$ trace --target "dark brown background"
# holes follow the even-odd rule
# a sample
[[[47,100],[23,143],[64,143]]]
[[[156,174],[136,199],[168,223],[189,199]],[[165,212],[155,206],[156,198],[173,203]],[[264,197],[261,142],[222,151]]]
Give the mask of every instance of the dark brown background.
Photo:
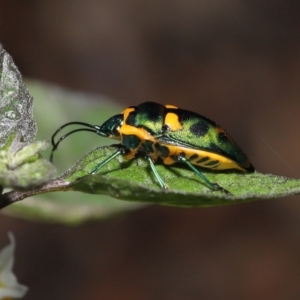
[[[300,94],[300,1],[176,0],[136,0],[78,1],[0,0],[0,41],[6,50],[13,56],[23,75],[54,82],[69,88],[104,94],[126,105],[149,101],[173,104],[194,110],[217,121],[225,127],[246,152],[258,171],[300,178],[299,102]],[[300,299],[300,211],[299,196],[286,199],[217,208],[195,209],[182,209],[154,206],[103,222],[89,224],[76,228],[32,223],[18,220],[1,215],[0,238],[2,246],[7,243],[6,231],[12,230],[18,239],[15,270],[21,283],[27,284],[31,290],[24,299],[40,300],[69,299],[135,300],[166,299]]]

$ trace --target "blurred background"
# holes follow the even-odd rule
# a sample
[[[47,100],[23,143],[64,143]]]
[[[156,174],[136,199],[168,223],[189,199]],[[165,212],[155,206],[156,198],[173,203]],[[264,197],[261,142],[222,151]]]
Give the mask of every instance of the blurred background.
[[[101,94],[123,107],[149,101],[171,104],[193,110],[216,121],[226,128],[246,153],[259,172],[300,178],[299,100],[300,95],[300,2],[292,0],[257,1],[251,0],[151,0],[70,1],[0,0],[0,43],[13,57],[23,76],[46,81],[74,90]],[[300,200],[298,196],[269,201],[215,208],[195,209],[182,209],[158,206],[151,206],[99,222],[87,223],[78,227],[69,227],[26,221],[0,215],[0,247],[8,243],[6,232],[10,230],[15,234],[17,242],[16,264],[14,269],[20,281],[31,288],[25,299],[39,300],[68,299],[136,300],[165,299],[300,299]]]

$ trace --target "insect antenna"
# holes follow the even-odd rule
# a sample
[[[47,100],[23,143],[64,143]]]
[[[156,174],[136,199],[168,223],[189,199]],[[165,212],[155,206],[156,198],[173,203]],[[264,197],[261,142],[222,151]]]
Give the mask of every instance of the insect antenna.
[[[98,126],[92,125],[88,123],[82,122],[70,122],[63,125],[55,131],[56,132],[52,135],[51,142],[53,147],[52,148],[50,156],[50,162],[53,162],[53,158],[54,152],[58,147],[58,146],[65,138],[74,133],[81,131],[87,131],[91,132],[96,133],[99,128]],[[70,125],[80,125],[85,126],[90,128],[79,128],[71,131],[67,133],[61,137],[55,142],[55,138],[56,136],[61,130]]]

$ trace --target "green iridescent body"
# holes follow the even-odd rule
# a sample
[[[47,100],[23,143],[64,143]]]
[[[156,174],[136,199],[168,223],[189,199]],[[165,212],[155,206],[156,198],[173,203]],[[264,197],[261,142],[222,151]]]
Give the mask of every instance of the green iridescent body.
[[[224,129],[215,122],[207,118],[196,113],[171,106],[165,106],[157,103],[147,102],[134,107],[129,107],[121,114],[113,117],[104,123],[101,127],[100,131],[109,132],[113,132],[112,128],[118,124],[119,128],[116,135],[112,133],[111,138],[119,139],[124,146],[134,152],[142,151],[153,156],[153,158],[161,157],[163,159],[167,158],[171,159],[169,150],[171,146],[183,149],[183,155],[193,153],[190,157],[195,154],[193,162],[197,154],[196,150],[200,150],[205,153],[205,157],[197,156],[197,161],[206,157],[215,157],[214,154],[231,160],[232,164],[228,165],[220,163],[217,169],[236,169],[250,172],[255,170],[245,154]],[[210,165],[209,158],[205,164],[193,163],[202,167],[211,168],[216,168],[216,165]],[[150,136],[141,131],[142,134],[132,133],[134,128],[142,129],[146,131]],[[170,164],[170,159],[167,163]]]

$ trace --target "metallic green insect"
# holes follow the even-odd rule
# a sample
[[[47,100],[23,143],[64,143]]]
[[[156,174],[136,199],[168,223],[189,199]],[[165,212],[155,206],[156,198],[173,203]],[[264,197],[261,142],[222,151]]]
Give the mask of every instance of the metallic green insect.
[[[178,108],[172,105],[163,105],[152,102],[146,102],[136,106],[132,106],[127,108],[120,114],[114,116],[109,119],[100,126],[81,122],[73,122],[67,123],[60,127],[52,136],[52,145],[51,162],[54,152],[61,141],[69,135],[79,131],[88,131],[93,132],[100,136],[118,140],[120,141],[120,147],[111,155],[93,169],[90,173],[94,174],[111,160],[120,155],[127,159],[133,159],[138,152],[144,154],[161,188],[167,189],[168,187],[159,174],[154,164],[158,158],[162,159],[163,163],[167,165],[182,162],[195,172],[207,185],[211,190],[219,190],[225,193],[230,194],[227,190],[215,183],[210,182],[201,172],[197,167],[206,168],[219,171],[222,170],[233,169],[245,172],[254,172],[254,168],[245,154],[224,129],[215,122],[194,112]],[[70,125],[81,125],[89,128],[80,128],[72,131],[61,137],[56,143],[54,139],[58,132]]]

